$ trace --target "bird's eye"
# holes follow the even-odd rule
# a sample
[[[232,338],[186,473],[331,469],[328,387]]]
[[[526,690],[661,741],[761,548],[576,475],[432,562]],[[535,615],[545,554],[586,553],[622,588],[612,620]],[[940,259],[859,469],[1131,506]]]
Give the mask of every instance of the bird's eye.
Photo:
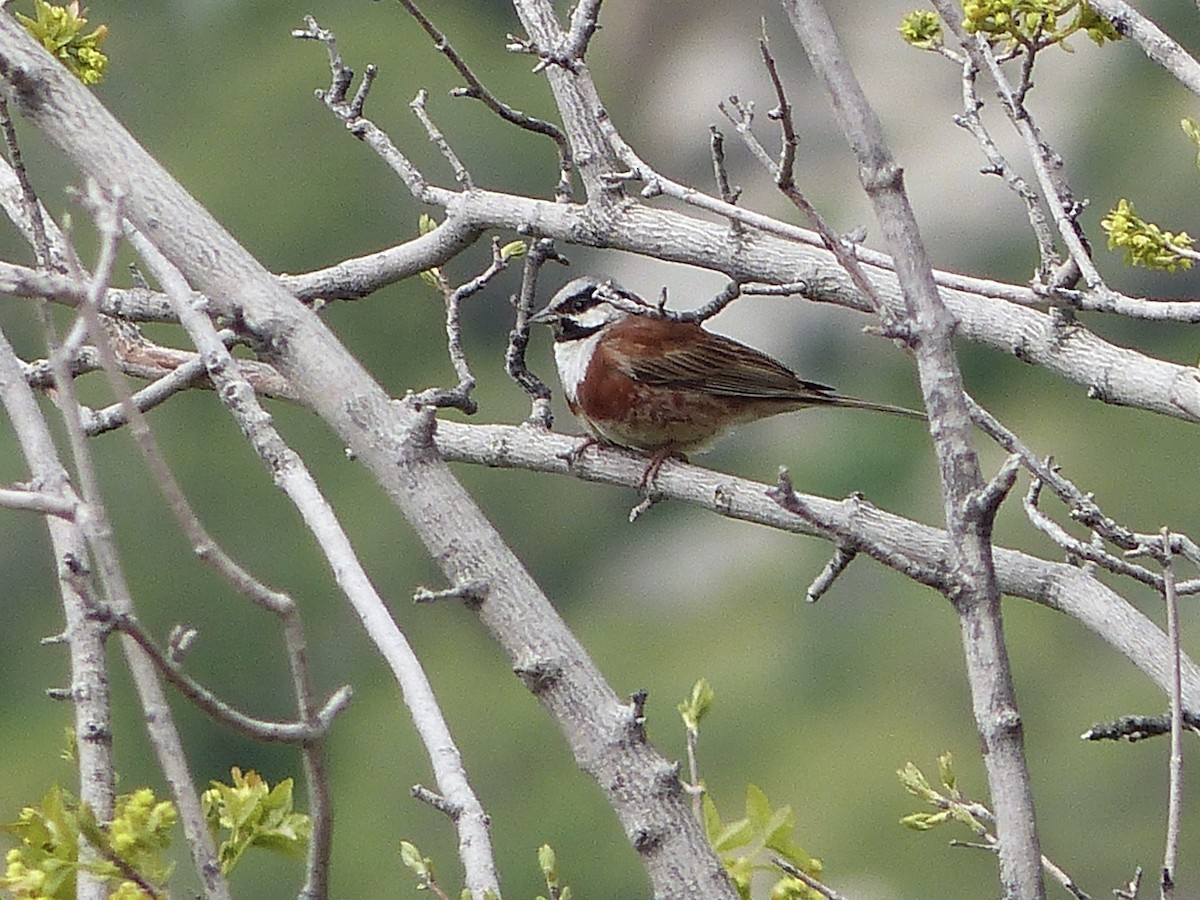
[[[592,298],[590,294],[584,294],[572,297],[564,304],[563,309],[565,312],[574,314],[582,312],[592,305]]]

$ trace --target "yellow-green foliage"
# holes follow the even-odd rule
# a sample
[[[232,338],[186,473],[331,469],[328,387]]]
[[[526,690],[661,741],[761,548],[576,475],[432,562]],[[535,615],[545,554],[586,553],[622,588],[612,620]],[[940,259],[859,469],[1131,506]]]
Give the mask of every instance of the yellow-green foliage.
[[[1086,2],[1054,0],[963,0],[963,26],[968,33],[982,35],[991,41],[1036,48],[1057,44],[1065,50],[1071,49],[1065,40],[1081,30],[1098,45],[1121,38],[1110,21],[1099,14]],[[936,49],[944,42],[939,16],[933,11],[917,10],[906,15],[899,28],[902,38],[915,47],[922,49]]]
[[[74,0],[66,6],[55,6],[44,0],[34,0],[36,18],[31,18],[17,12],[16,17],[42,45],[85,84],[92,85],[101,82],[109,60],[99,48],[108,33],[104,24],[85,34],[87,9],[80,10],[78,0]]]
[[[1189,269],[1193,261],[1180,254],[1179,249],[1190,249],[1195,241],[1185,232],[1175,233],[1164,231],[1154,224],[1147,222],[1137,215],[1132,204],[1124,198],[1101,220],[1101,227],[1108,234],[1108,249],[1124,249],[1126,265],[1139,266],[1171,272],[1178,268]]]
[[[821,860],[810,856],[793,841],[794,815],[788,804],[776,809],[772,807],[765,793],[754,784],[747,786],[744,817],[730,822],[723,821],[714,802],[707,793],[703,799],[704,822],[709,842],[720,858],[730,878],[743,900],[750,900],[751,879],[759,871],[779,871],[772,858],[780,858],[815,879],[823,869]],[[785,876],[777,880],[770,892],[770,900],[819,900],[820,895],[797,878]]]
[[[223,873],[228,874],[248,849],[255,846],[291,855],[302,855],[306,850],[311,830],[311,820],[307,815],[293,811],[293,782],[291,778],[282,780],[273,788],[253,770],[244,773],[237,767],[232,767],[232,784],[228,785],[215,781],[202,797],[205,816],[214,834],[227,833],[218,850]]]
[[[934,788],[920,769],[910,762],[896,773],[907,791],[936,808],[937,812],[916,812],[902,818],[900,823],[916,831],[927,831],[951,821],[957,822],[967,827],[978,837],[985,836],[987,829],[975,813],[983,811],[960,793],[957,788],[952,756],[948,751],[938,756],[939,776],[942,786],[940,790]]]
[[[113,886],[111,896],[120,900],[148,900],[150,895],[127,875],[132,870],[147,884],[164,885],[172,868],[164,858],[178,814],[171,802],[158,800],[148,787],[117,798],[113,820],[105,827],[97,823],[92,812],[68,792],[56,786],[48,791],[39,805],[24,808],[16,822],[3,826],[3,830],[16,837],[20,845],[7,852],[5,873],[0,879],[0,887],[21,900],[67,900],[76,896],[76,876],[81,867]],[[80,837],[97,850],[100,857],[83,864],[79,859]]]
[[[929,10],[917,10],[907,14],[902,20],[899,30],[903,39],[911,45],[920,49],[932,49],[943,44],[943,34],[940,20],[937,13]]]
[[[1058,44],[1069,50],[1063,42],[1071,35],[1082,30],[1099,46],[1108,41],[1118,40],[1120,36],[1110,21],[1099,15],[1085,2],[1072,2],[1064,3],[1059,0],[963,0],[963,25],[968,32],[983,34],[989,38],[1021,44]]]
[[[779,860],[815,879],[822,870],[821,861],[811,856],[793,840],[794,816],[790,806],[772,808],[766,793],[751,783],[747,786],[744,817],[730,822],[723,821],[715,803],[708,793],[704,794],[702,804],[703,822],[709,843],[717,854],[740,897],[750,900],[751,881],[756,872],[780,872]],[[686,728],[693,739],[698,733],[699,724],[712,708],[715,692],[707,679],[701,678],[694,685],[688,698],[677,707]],[[801,880],[785,874],[773,884],[769,894],[770,900],[819,900],[820,895]]]

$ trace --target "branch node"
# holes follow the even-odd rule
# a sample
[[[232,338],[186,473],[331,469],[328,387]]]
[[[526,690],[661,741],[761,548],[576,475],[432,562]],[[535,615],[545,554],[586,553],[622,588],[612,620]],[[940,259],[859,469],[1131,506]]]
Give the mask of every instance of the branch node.
[[[414,592],[413,602],[419,604],[450,600],[459,600],[465,602],[468,606],[477,607],[485,601],[490,589],[489,583],[481,579],[473,579],[448,588],[437,590],[421,586]]]
[[[167,659],[176,665],[181,664],[183,660],[190,651],[199,635],[198,630],[193,627],[177,624],[171,629],[165,654]]]
[[[448,800],[443,796],[419,784],[414,784],[410,790],[411,795],[416,799],[425,803],[448,816],[452,821],[457,822],[464,810],[461,805]]]
[[[563,666],[561,661],[538,657],[531,658],[526,661],[520,661],[513,667],[513,671],[531,693],[538,695],[555,685],[563,674]]]

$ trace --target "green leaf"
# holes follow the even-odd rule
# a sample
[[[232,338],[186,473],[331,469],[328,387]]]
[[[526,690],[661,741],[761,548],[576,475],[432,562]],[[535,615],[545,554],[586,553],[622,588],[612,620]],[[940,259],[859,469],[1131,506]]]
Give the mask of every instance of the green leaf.
[[[956,777],[953,768],[953,755],[948,750],[939,755],[938,760],[939,776],[943,785],[949,790],[954,791],[956,783]]]
[[[1200,127],[1195,120],[1189,117],[1185,117],[1181,122],[1181,126],[1184,132],[1192,141],[1200,149]],[[1198,152],[1196,163],[1198,169],[1200,169],[1200,152]]]
[[[548,844],[544,844],[539,847],[537,852],[538,864],[543,876],[547,880],[557,880],[557,863],[556,854],[552,847]]]
[[[518,258],[524,256],[527,250],[527,246],[524,241],[518,240],[504,245],[500,251],[501,258],[506,261],[514,258]]]
[[[1108,235],[1108,246],[1110,250],[1119,248],[1124,250],[1126,265],[1139,266],[1171,272],[1177,269],[1190,269],[1192,260],[1179,253],[1179,249],[1190,249],[1195,241],[1185,232],[1174,233],[1163,230],[1158,226],[1139,217],[1130,201],[1122,198],[1101,221],[1101,227]]]
[[[694,732],[698,729],[698,725],[711,709],[715,695],[712,686],[706,678],[700,678],[693,686],[689,697],[678,705],[677,708],[688,730]]]
[[[773,811],[765,792],[753,784],[749,784],[746,791],[745,812],[757,832],[764,833],[773,815]]]
[[[433,217],[426,213],[422,213],[419,217],[418,224],[418,231],[419,235],[423,236],[431,232],[437,228],[439,224]]]
[[[754,838],[755,831],[749,819],[743,818],[722,827],[714,837],[710,839],[710,843],[714,850],[720,853],[744,846]]]

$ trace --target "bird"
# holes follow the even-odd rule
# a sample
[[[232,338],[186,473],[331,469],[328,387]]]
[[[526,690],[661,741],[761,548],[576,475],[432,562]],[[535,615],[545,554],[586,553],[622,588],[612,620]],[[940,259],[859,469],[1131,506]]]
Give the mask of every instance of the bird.
[[[645,492],[665,460],[705,448],[730,429],[768,417],[813,406],[857,408],[923,419],[922,412],[842,395],[829,386],[800,378],[792,369],[760,350],[669,314],[612,281],[584,275],[565,284],[529,322],[552,327],[556,367],[568,407],[589,433],[567,460],[574,463],[586,448],[599,442],[650,454],[651,459],[640,485]]]

